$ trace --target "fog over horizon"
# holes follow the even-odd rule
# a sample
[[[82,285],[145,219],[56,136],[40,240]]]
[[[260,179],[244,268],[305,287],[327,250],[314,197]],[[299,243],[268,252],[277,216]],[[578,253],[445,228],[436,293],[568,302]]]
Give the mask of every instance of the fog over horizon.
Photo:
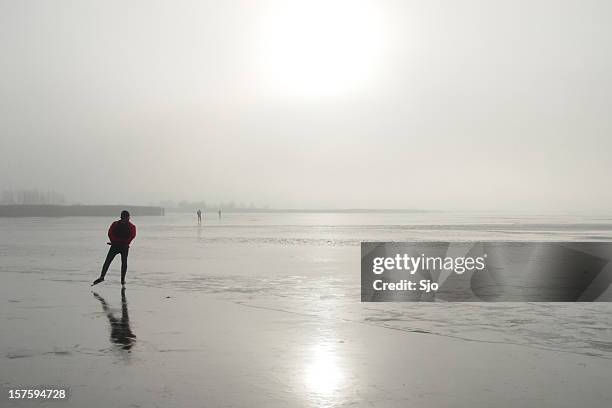
[[[607,211],[612,208],[612,121],[610,113],[612,84],[612,3],[605,1],[350,1],[130,1],[0,1],[0,190],[22,189],[54,190],[65,194],[68,201],[89,204],[150,204],[167,200],[246,203],[275,208],[392,208],[530,211]]]

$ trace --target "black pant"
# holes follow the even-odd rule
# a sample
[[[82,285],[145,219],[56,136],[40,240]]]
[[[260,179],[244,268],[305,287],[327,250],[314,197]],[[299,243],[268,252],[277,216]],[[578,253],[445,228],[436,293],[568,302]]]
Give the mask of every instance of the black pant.
[[[121,283],[125,282],[125,277],[127,270],[127,262],[129,247],[121,245],[111,245],[109,250],[101,272],[101,277],[104,278],[109,268],[111,263],[117,254],[121,254]]]

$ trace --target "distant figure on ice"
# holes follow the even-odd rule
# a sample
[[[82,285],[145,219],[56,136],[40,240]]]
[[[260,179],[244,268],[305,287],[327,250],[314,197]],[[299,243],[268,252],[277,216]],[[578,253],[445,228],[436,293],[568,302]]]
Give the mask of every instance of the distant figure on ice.
[[[125,277],[127,270],[127,262],[129,247],[130,244],[136,236],[136,226],[130,222],[130,216],[129,212],[125,210],[121,212],[121,219],[112,223],[108,231],[109,242],[110,248],[103,266],[100,277],[93,282],[92,286],[104,281],[105,276],[111,263],[117,254],[121,254],[121,282],[122,286],[125,285]]]
[[[219,208],[218,212],[218,216],[220,220],[221,218],[221,211]]]
[[[197,210],[197,215],[198,225],[201,225],[202,221],[202,213],[200,209]]]

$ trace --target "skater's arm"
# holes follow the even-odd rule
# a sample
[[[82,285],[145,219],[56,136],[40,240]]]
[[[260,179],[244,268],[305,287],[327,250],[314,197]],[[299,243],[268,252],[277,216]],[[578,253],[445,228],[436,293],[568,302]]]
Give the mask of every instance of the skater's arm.
[[[114,230],[116,223],[117,222],[113,222],[110,226],[108,232],[108,237],[110,241],[110,242],[114,242],[116,239],[114,235]]]
[[[136,226],[132,224],[130,224],[130,234],[129,243],[131,243],[134,239],[136,236]]]

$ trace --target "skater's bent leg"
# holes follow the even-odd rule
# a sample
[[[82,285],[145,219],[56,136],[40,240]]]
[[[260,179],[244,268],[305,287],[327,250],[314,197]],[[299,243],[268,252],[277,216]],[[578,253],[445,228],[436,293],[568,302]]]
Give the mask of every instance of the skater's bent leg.
[[[106,259],[103,265],[100,277],[103,279],[105,276],[113,260],[117,253],[116,249],[112,245],[109,249]]]

